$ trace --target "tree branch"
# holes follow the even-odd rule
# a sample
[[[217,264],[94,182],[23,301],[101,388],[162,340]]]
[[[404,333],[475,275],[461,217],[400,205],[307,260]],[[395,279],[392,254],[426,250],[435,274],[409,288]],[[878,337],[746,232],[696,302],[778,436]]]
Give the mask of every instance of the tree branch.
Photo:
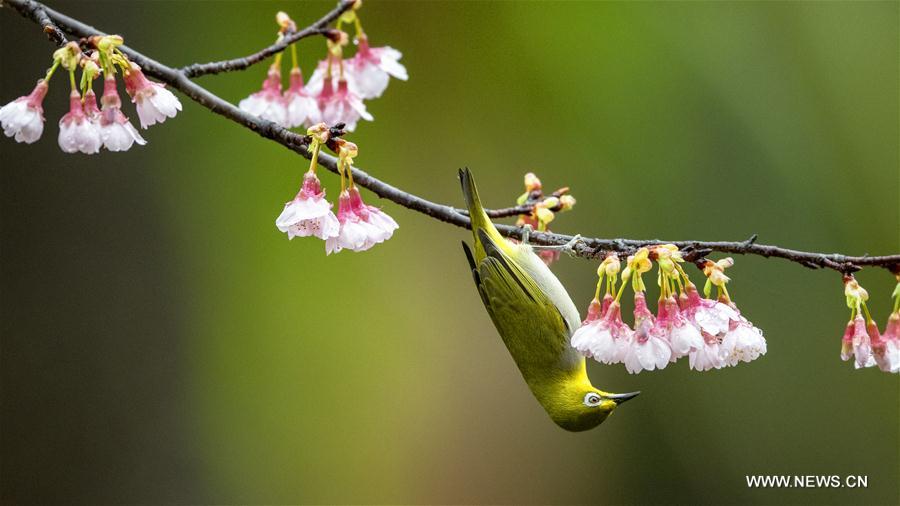
[[[328,33],[327,26],[354,5],[354,0],[341,0],[335,8],[310,26],[287,35],[281,40],[257,52],[242,58],[205,63],[195,63],[184,67],[179,71],[187,77],[192,78],[210,74],[215,74],[245,69],[287,49],[290,45],[304,38],[314,35],[323,35]]]
[[[22,15],[27,17],[42,26],[43,30],[47,35],[50,40],[60,46],[65,45],[68,41],[63,33],[51,20],[47,14],[43,5],[37,2],[30,0],[20,1],[21,7],[13,5]],[[13,3],[0,0],[0,8],[5,3]]]
[[[234,60],[190,65],[181,69],[172,68],[123,45],[121,49],[129,58],[142,67],[144,73],[162,81],[204,107],[308,158],[312,157],[307,150],[310,141],[307,136],[292,132],[276,124],[245,112],[191,81],[188,77],[246,68],[286,48],[289,44],[307,36],[323,32],[325,26],[350,7],[353,2],[343,1],[340,5],[314,24],[251,56]],[[674,244],[683,250],[687,260],[698,262],[711,252],[781,258],[811,268],[828,268],[845,274],[868,266],[885,268],[895,272],[900,271],[900,254],[883,256],[849,256],[835,253],[829,254],[794,250],[773,245],[756,244],[756,235],[744,241],[685,241],[584,238],[573,246],[574,255],[586,258],[598,258],[610,251],[628,255],[641,247],[662,244]],[[355,182],[379,196],[407,208],[460,227],[469,228],[471,223],[465,212],[446,205],[438,204],[399,189],[354,167],[353,172]],[[57,26],[66,32],[79,37],[99,36],[103,32],[32,0],[1,0],[7,5],[45,28]],[[542,232],[531,232],[529,242],[541,245],[564,245],[573,240],[572,236]],[[531,212],[534,203],[488,212],[493,217],[504,217]],[[521,240],[525,229],[498,223],[497,228],[505,236]],[[319,155],[319,164],[337,174],[337,159],[324,153]],[[61,45],[65,38],[50,37]]]

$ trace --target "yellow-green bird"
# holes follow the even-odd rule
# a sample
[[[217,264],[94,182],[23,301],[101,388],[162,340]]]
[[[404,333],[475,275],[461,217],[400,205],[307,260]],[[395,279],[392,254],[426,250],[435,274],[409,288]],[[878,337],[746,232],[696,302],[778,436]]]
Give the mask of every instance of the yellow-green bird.
[[[618,405],[634,397],[640,393],[612,394],[595,388],[587,377],[585,359],[569,344],[571,333],[582,324],[578,311],[562,284],[527,244],[513,244],[501,236],[484,211],[471,172],[466,169],[460,171],[461,183],[472,225],[474,248],[462,243],[482,300],[495,326],[533,394],[556,424],[569,431],[584,431],[595,427],[604,421]]]

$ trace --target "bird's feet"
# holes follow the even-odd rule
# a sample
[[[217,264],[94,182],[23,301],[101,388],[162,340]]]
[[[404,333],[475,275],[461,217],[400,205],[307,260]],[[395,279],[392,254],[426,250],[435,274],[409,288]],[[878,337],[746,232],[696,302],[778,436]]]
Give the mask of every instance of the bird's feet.
[[[534,228],[529,224],[525,223],[522,227],[522,231],[521,244],[525,245],[529,245],[530,236]]]
[[[565,245],[561,246],[561,251],[565,252],[568,256],[573,257],[578,256],[575,248],[579,243],[584,243],[583,238],[579,235],[581,234],[577,234],[571,238]]]
[[[584,241],[580,234],[577,234],[565,244],[552,246],[542,245],[531,245],[531,249],[544,250],[557,250],[566,253],[568,256],[573,257],[577,256],[576,247],[579,243],[583,243]],[[523,235],[523,243],[527,245],[526,235]],[[528,229],[530,235],[530,226]]]

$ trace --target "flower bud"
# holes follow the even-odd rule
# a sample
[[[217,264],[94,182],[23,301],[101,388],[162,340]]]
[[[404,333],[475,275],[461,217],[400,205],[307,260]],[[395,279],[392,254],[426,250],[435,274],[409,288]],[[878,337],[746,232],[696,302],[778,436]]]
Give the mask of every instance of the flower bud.
[[[525,174],[524,181],[526,193],[542,189],[542,184],[539,178],[533,173],[530,172]]]
[[[358,155],[358,148],[356,144],[352,142],[344,140],[339,138],[334,141],[340,159],[345,160],[351,160]]]
[[[82,54],[78,43],[72,41],[67,44],[53,53],[54,60],[59,60],[61,66],[68,71],[72,71],[76,69]]]
[[[560,210],[563,211],[568,211],[572,209],[576,203],[576,199],[570,195],[563,195],[559,198]]]
[[[605,274],[613,279],[618,274],[621,267],[621,263],[616,253],[613,252],[608,254],[601,263],[597,272],[599,276]]]
[[[724,287],[725,284],[730,281],[730,278],[724,274],[724,269],[732,266],[734,262],[732,258],[729,257],[715,262],[707,260],[703,267],[703,271],[711,284],[720,287]]]
[[[311,136],[320,143],[324,143],[328,141],[329,137],[329,130],[328,126],[324,123],[319,123],[312,126],[307,130],[307,135]]]
[[[297,28],[295,23],[285,11],[279,11],[276,15],[276,22],[280,28],[280,32],[284,33],[290,31],[296,31]]]
[[[859,284],[855,278],[851,275],[844,277],[845,287],[845,293],[847,305],[850,309],[859,309],[860,304],[868,300],[869,296],[867,291],[862,287]]]
[[[551,222],[552,222],[555,217],[554,213],[548,209],[543,207],[539,207],[535,209],[535,213],[539,222],[539,224],[545,226]]]
[[[636,272],[640,274],[648,271],[652,268],[652,264],[649,258],[649,249],[645,247],[641,247],[634,255],[629,257],[629,264],[631,264]]]
[[[557,208],[560,204],[560,200],[556,197],[549,197],[540,202],[539,206],[544,208],[551,209]]]
[[[91,38],[91,40],[95,47],[104,52],[109,51],[116,47],[120,46],[124,44],[124,39],[118,35],[107,35],[103,36],[95,36]]]

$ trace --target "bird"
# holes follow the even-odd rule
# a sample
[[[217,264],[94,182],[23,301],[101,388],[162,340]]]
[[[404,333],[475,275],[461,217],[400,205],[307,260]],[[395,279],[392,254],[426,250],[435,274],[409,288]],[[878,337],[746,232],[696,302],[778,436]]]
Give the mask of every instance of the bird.
[[[480,297],[497,330],[530,390],[552,420],[561,428],[574,433],[596,428],[621,404],[637,396],[640,392],[613,394],[594,387],[587,375],[585,358],[569,345],[571,334],[582,324],[578,311],[562,284],[527,243],[512,243],[501,235],[483,209],[471,170],[461,168],[459,175],[474,238],[473,246],[461,242]]]

